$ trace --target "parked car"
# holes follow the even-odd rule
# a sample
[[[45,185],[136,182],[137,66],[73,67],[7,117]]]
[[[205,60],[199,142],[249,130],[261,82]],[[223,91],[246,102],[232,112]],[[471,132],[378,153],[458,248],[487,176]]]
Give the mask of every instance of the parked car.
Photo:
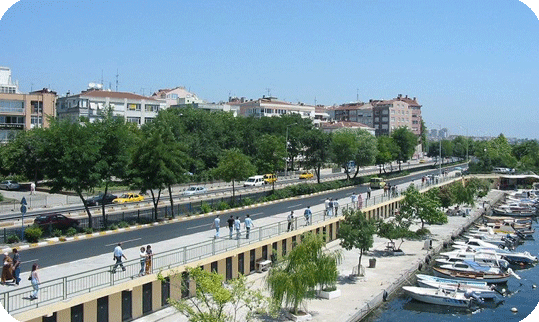
[[[373,189],[380,189],[385,187],[386,183],[382,178],[374,177],[370,179],[370,187]]]
[[[112,194],[108,193],[105,195],[101,192],[99,195],[91,197],[86,200],[88,206],[95,206],[105,204],[110,204],[112,203],[114,199],[118,198],[117,196]]]
[[[274,174],[265,174],[264,176],[264,180],[266,184],[270,184],[276,182],[277,180],[277,176]]]
[[[133,202],[137,202],[145,200],[144,199],[144,197],[138,194],[134,193],[124,193],[124,194],[120,196],[120,197],[113,200],[112,202],[118,204]]]
[[[207,190],[205,187],[199,186],[192,186],[182,192],[182,195],[188,196],[192,195],[203,194],[207,192]]]
[[[310,179],[314,177],[313,173],[306,171],[304,171],[300,174],[299,179]]]
[[[9,190],[19,190],[20,188],[20,186],[18,182],[11,180],[5,180],[0,183],[0,189]]]
[[[41,227],[46,227],[50,225],[55,228],[62,229],[66,229],[72,227],[76,227],[79,225],[79,221],[75,219],[69,218],[61,214],[55,213],[51,214],[38,215],[35,219],[33,223]]]
[[[243,185],[244,187],[251,186],[261,186],[265,184],[264,177],[265,176],[259,175],[255,176],[253,176],[248,178],[244,183]]]

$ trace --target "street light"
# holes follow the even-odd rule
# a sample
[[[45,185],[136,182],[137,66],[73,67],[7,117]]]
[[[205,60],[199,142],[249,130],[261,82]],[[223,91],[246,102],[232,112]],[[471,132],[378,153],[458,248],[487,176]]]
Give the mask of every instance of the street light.
[[[466,145],[467,143],[466,148],[466,160],[468,163],[469,158],[468,149],[469,145],[468,128],[467,128],[463,126],[458,126],[461,128],[466,130]]]
[[[440,128],[438,132],[439,142],[439,162],[440,160],[439,167],[439,172],[440,178],[442,173],[441,166],[441,142],[442,140],[440,136],[441,129],[442,129],[440,124],[435,123],[431,123],[431,124],[439,126],[439,128]]]
[[[297,122],[290,124],[286,126],[286,134],[285,149],[286,153],[285,166],[285,176],[289,175],[288,174],[288,170],[287,172],[288,166],[288,128],[291,126],[298,124]]]

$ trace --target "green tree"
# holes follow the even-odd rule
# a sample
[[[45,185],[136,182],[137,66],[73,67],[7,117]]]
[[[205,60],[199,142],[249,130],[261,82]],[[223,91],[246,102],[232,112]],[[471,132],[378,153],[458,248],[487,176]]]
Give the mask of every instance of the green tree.
[[[330,135],[321,131],[317,129],[313,129],[305,133],[302,139],[305,149],[304,154],[307,167],[315,170],[317,177],[317,182],[320,183],[320,171],[323,164],[329,160],[330,155],[331,143],[331,139]]]
[[[338,276],[337,264],[342,258],[341,252],[330,252],[324,251],[325,240],[323,236],[307,233],[301,237],[301,243],[294,247],[287,256],[269,271],[266,281],[275,304],[279,306],[284,305],[291,308],[292,313],[297,314],[300,306],[307,298],[313,298],[316,287],[321,287],[330,286],[336,283]]]
[[[217,176],[227,182],[232,182],[233,192],[233,199],[235,202],[235,181],[241,181],[246,179],[251,176],[255,173],[255,167],[250,161],[248,157],[242,153],[237,149],[232,149],[227,151],[226,151],[219,162],[218,167],[214,170]]]
[[[365,130],[359,130],[355,132],[357,143],[357,149],[354,155],[353,159],[356,164],[356,172],[355,170],[354,179],[358,175],[360,167],[364,167],[372,165],[376,163],[378,152],[378,142],[375,136],[371,135],[370,133]]]
[[[419,219],[421,222],[421,229],[424,229],[425,222],[432,223],[442,223],[447,222],[447,218],[445,214],[440,211],[440,204],[439,193],[436,189],[422,194],[416,189],[414,185],[410,185],[404,193],[404,197],[401,203],[399,211],[400,215],[409,218]]]
[[[270,312],[270,299],[262,295],[261,290],[253,290],[252,283],[248,283],[245,276],[241,275],[238,278],[227,281],[228,285],[224,285],[224,277],[215,272],[208,272],[198,267],[194,268],[187,267],[186,273],[191,281],[195,283],[195,296],[177,300],[169,298],[168,303],[185,316],[192,322],[204,322],[253,321],[256,312]],[[189,283],[185,283],[182,278],[182,289],[187,290],[191,287]],[[238,314],[242,310],[248,312],[244,316]],[[160,280],[165,280],[161,276]]]
[[[372,219],[367,219],[364,213],[359,210],[347,210],[343,211],[345,219],[341,222],[337,237],[341,239],[340,245],[346,250],[350,250],[356,248],[360,250],[360,254],[358,264],[358,272],[361,272],[361,262],[363,253],[368,250],[373,246],[374,240],[373,236],[376,232],[376,222]]]
[[[348,179],[350,179],[349,169],[347,165],[349,161],[354,159],[357,153],[358,149],[358,141],[354,132],[350,130],[346,129],[345,130],[339,131],[333,134],[331,140],[331,148],[332,152],[331,156],[333,161],[334,162],[344,168]]]
[[[399,172],[401,169],[401,163],[408,161],[413,155],[418,144],[418,140],[417,136],[406,127],[400,127],[392,132],[391,136],[398,148],[398,153],[397,160],[399,164]]]
[[[44,161],[40,156],[45,154],[44,148],[46,139],[43,128],[35,128],[28,131],[20,131],[12,141],[8,142],[2,150],[4,163],[2,166],[3,172],[15,174],[19,174],[32,181],[37,185],[39,180],[43,180],[45,166]]]
[[[265,134],[257,141],[257,147],[258,153],[256,159],[256,163],[259,173],[268,173],[275,174],[279,170],[283,169],[285,165],[286,153],[285,144],[285,140],[281,137],[273,135]],[[275,181],[274,181],[272,186],[274,187]]]
[[[385,164],[391,162],[395,160],[399,154],[399,149],[392,137],[384,136],[380,136],[377,140],[377,144],[378,152],[376,156],[376,164],[380,165],[380,174],[383,168],[384,173],[386,173]]]

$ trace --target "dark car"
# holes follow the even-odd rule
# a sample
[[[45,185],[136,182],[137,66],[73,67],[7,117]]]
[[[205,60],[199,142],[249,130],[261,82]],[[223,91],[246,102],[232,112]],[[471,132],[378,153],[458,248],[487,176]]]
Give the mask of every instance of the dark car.
[[[69,218],[61,214],[46,214],[44,215],[39,215],[35,218],[34,223],[35,224],[42,227],[51,226],[55,228],[62,229],[73,227],[77,227],[79,224],[79,220]]]
[[[117,198],[117,196],[112,194],[108,193],[105,195],[102,193],[98,195],[87,199],[87,205],[90,206],[95,206],[103,204],[111,204],[113,200]]]

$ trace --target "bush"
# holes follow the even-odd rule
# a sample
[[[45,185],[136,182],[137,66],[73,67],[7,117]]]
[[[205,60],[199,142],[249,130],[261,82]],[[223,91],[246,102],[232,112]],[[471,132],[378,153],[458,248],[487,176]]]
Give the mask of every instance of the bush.
[[[421,228],[423,229],[418,229],[415,233],[416,236],[418,237],[422,237],[430,234],[430,231],[426,228]]]
[[[40,227],[36,226],[31,226],[27,228],[26,229],[24,233],[25,239],[29,242],[33,243],[38,242],[43,233],[43,232]]]
[[[77,229],[73,227],[71,227],[66,230],[66,236],[70,237],[75,235],[77,233]]]
[[[212,208],[210,207],[212,206],[207,203],[208,202],[203,202],[201,205],[201,212],[205,214],[206,213],[207,213],[211,212]]]
[[[0,202],[4,200],[4,198],[2,194],[0,192]]]
[[[118,227],[120,228],[124,228],[129,227],[129,224],[126,222],[124,221],[122,221],[118,223]]]
[[[62,236],[62,231],[59,229],[55,229],[51,234],[52,237],[58,237]]]
[[[242,199],[241,204],[244,206],[248,206],[253,204],[254,203],[252,199],[247,197]]]
[[[114,224],[111,225],[107,228],[110,230],[117,230],[118,228],[118,226]]]
[[[92,234],[94,232],[93,229],[94,228],[85,228],[84,231],[84,233],[88,234]]]
[[[223,201],[222,201],[217,205],[217,209],[220,210],[226,210],[230,208],[230,206],[227,202]]]
[[[9,244],[18,243],[20,242],[20,238],[16,235],[12,234],[13,235],[8,236],[7,241]]]

